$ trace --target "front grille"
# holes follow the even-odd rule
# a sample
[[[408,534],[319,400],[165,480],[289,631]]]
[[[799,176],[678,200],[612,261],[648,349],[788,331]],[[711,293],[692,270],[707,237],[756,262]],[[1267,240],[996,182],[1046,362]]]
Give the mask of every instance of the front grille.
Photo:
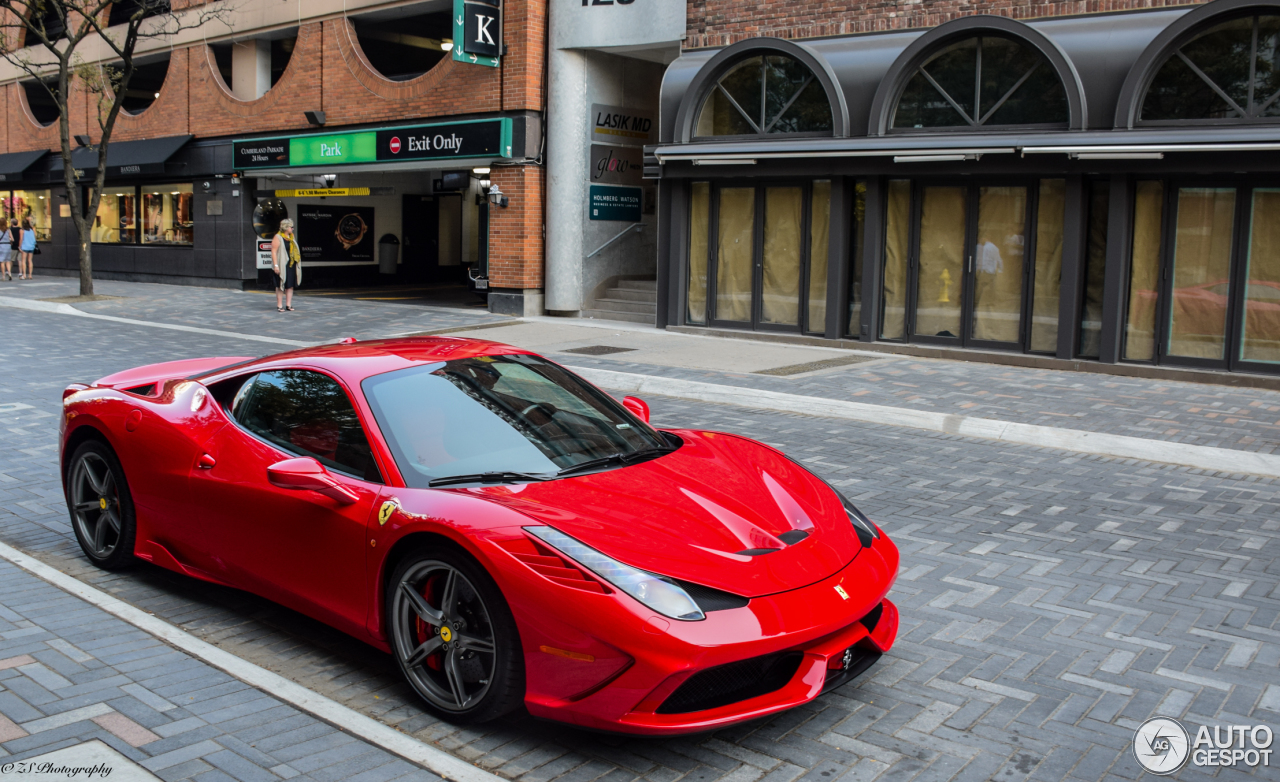
[[[661,714],[680,714],[701,711],[731,704],[776,691],[786,685],[796,673],[803,658],[803,652],[787,652],[753,658],[711,668],[696,673],[676,689],[656,711]]]
[[[868,633],[872,633],[877,626],[883,612],[883,603],[879,603],[860,620],[862,624],[866,627]]]
[[[823,689],[824,692],[831,690],[860,675],[872,666],[881,656],[881,652],[870,645],[864,646],[856,645],[848,650],[849,656],[847,665],[842,669],[827,668]]]

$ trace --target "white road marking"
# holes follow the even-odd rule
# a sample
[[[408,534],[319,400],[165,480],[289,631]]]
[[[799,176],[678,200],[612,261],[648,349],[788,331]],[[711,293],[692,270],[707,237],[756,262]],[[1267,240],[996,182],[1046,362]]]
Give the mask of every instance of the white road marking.
[[[573,371],[589,381],[608,389],[634,393],[647,393],[690,400],[911,428],[1037,447],[1052,448],[1111,457],[1174,464],[1219,472],[1251,474],[1269,477],[1280,477],[1280,456],[1223,448],[1200,446],[1103,433],[1043,426],[822,398],[726,385],[589,368],[571,367]]]
[[[55,586],[98,607],[179,649],[220,669],[233,676],[338,728],[421,766],[452,782],[505,782],[501,777],[480,769],[285,678],[216,647],[160,619],[57,570],[10,546],[0,543],[0,556]],[[85,718],[71,712],[38,722],[41,730],[71,716]]]

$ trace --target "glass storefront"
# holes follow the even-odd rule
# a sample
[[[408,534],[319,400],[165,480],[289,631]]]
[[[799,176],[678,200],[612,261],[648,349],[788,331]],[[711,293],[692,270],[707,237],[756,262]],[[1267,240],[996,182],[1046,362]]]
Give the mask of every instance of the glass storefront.
[[[759,186],[724,186],[709,182],[692,182],[690,196],[686,322],[699,325],[715,322],[773,330],[821,332],[825,331],[832,183],[828,179],[800,183]]]
[[[3,198],[3,208],[6,216],[12,222],[16,221],[20,226],[23,219],[30,219],[38,241],[49,241],[51,237],[52,221],[51,190],[14,190],[12,191],[0,191],[0,198]]]
[[[106,187],[103,192],[91,231],[91,240],[95,243],[189,245],[194,243],[193,198],[191,183],[174,184]]]

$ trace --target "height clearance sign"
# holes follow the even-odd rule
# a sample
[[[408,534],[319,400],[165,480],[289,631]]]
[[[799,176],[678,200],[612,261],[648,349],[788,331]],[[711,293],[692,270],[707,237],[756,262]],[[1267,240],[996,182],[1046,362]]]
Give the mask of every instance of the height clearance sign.
[[[501,0],[453,0],[453,30],[454,46],[451,54],[455,61],[492,67],[498,66],[503,53]]]
[[[233,167],[237,170],[405,161],[511,157],[513,126],[511,118],[501,118],[382,129],[350,133],[242,140],[233,141]]]

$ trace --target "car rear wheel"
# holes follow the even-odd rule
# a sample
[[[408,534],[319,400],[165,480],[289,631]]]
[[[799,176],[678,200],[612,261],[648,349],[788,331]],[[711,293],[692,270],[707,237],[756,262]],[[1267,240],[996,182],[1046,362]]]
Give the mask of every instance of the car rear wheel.
[[[451,722],[465,724],[488,721],[509,712],[522,702],[524,694],[523,662],[518,633],[509,608],[496,584],[472,558],[452,548],[433,548],[414,551],[401,560],[388,583],[386,596],[387,618],[392,651],[405,678],[433,712]]]
[[[79,446],[70,460],[66,495],[73,528],[78,541],[87,558],[101,569],[113,570],[132,565],[136,529],[134,507],[122,467],[112,449],[101,441],[89,440]]]

